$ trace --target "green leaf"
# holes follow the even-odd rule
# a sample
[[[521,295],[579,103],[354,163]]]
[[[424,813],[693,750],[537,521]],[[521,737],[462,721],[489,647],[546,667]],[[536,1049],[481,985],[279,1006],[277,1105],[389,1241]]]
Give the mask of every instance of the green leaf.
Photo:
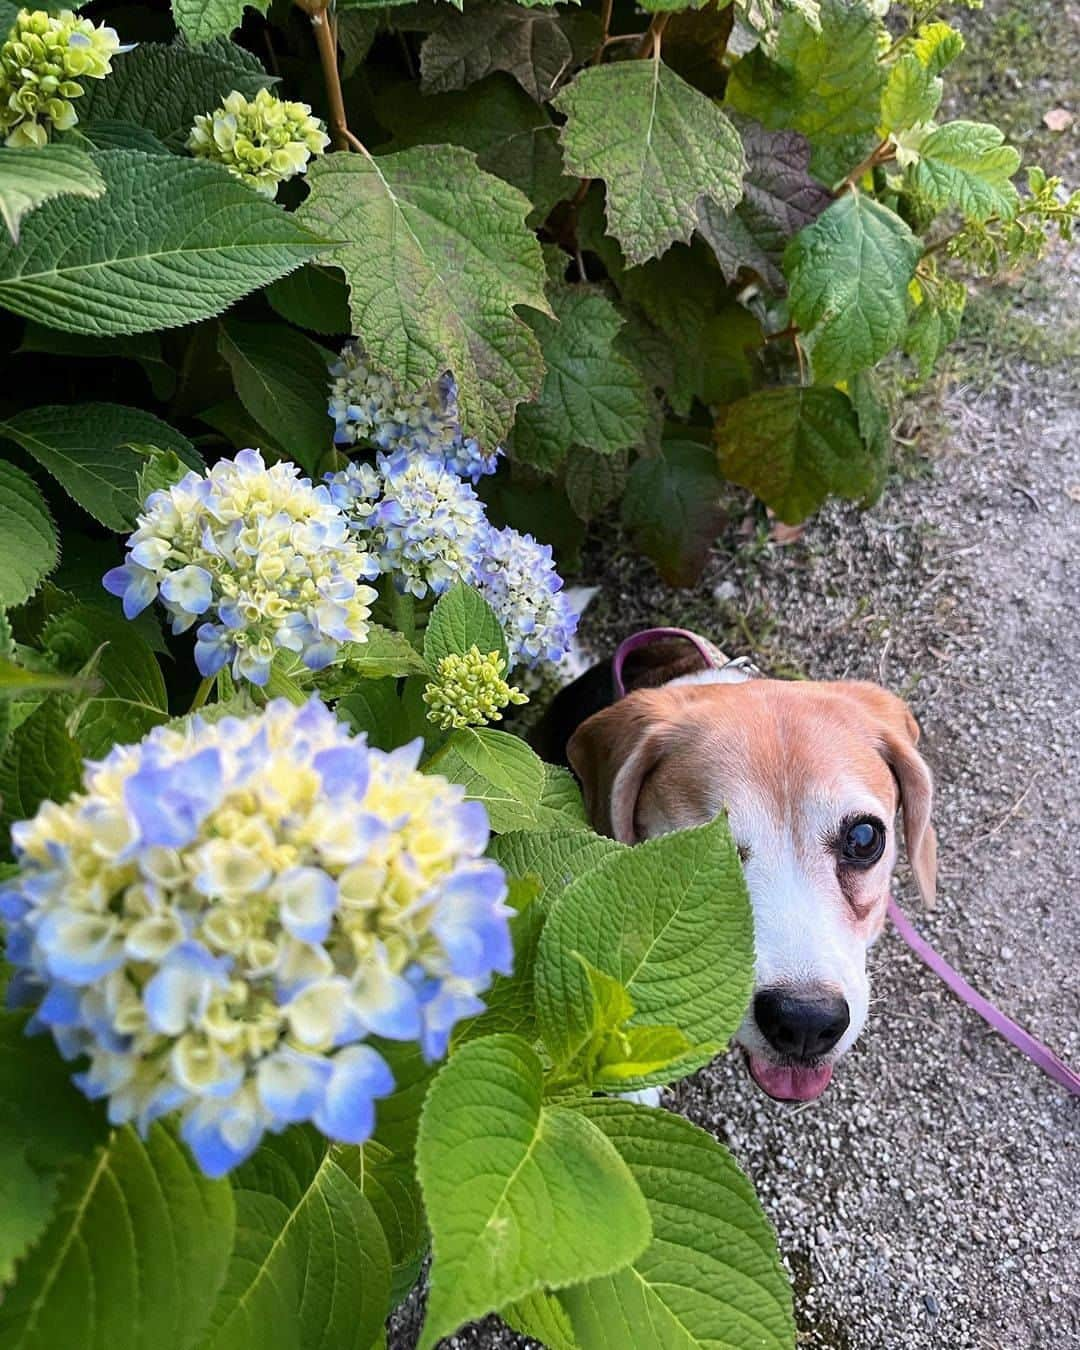
[[[545,777],[540,806],[540,815],[545,828],[564,828],[569,827],[581,830],[588,830],[588,819],[577,780],[569,769],[563,766],[545,763],[544,767]]]
[[[639,458],[631,469],[622,505],[622,521],[631,533],[636,547],[652,560],[663,579],[671,585],[692,585],[700,574],[726,515],[719,501],[722,484],[714,456],[708,447],[689,441],[664,441],[657,456]]]
[[[624,322],[612,302],[598,290],[581,285],[555,288],[549,293],[555,318],[537,315],[530,320],[540,341],[547,371],[537,401],[518,408],[513,445],[514,457],[542,469],[552,470],[561,463],[572,444],[577,444],[608,454],[638,445],[644,436],[649,406],[647,389],[638,368],[612,346]]]
[[[237,393],[246,410],[309,475],[314,473],[322,454],[332,445],[331,424],[327,414],[329,353],[302,334],[279,323],[256,323],[227,319],[222,324],[219,337],[219,352],[231,370]]]
[[[33,480],[15,465],[0,460],[0,609],[16,607],[29,598],[40,583],[58,564],[59,548],[56,531],[47,506]]]
[[[348,723],[353,732],[366,734],[369,744],[381,750],[391,750],[410,740],[411,730],[408,716],[398,692],[397,678],[387,677],[379,679],[365,679],[337,701],[336,710],[339,716]]]
[[[946,124],[931,132],[919,145],[919,159],[908,171],[914,188],[934,206],[955,206],[968,218],[983,222],[993,215],[1011,219],[1019,204],[1018,190],[1010,180],[1020,166],[1021,156],[1015,148],[1004,144],[1004,135],[998,128],[989,124],[955,121]]]
[[[790,242],[784,256],[784,269],[788,279],[791,318],[802,330],[804,347],[811,353],[817,383],[833,383],[875,363],[897,345],[907,326],[908,288],[921,252],[921,242],[895,213],[860,192],[848,191]]]
[[[308,264],[273,283],[266,291],[266,298],[277,313],[293,324],[325,336],[345,334],[351,329],[348,308],[348,290],[343,277],[337,269]]]
[[[757,47],[735,64],[727,87],[726,102],[771,128],[801,131],[813,145],[812,172],[828,184],[836,181],[863,158],[875,141],[885,69],[877,62],[880,21],[864,0],[821,0],[820,31],[796,13],[786,12],[780,20],[775,46],[769,57]]]
[[[605,1091],[622,1091],[639,1082],[653,1084],[656,1080],[686,1076],[688,1057],[702,1067],[718,1052],[720,1046],[693,1047],[683,1032],[673,1026],[630,1027],[613,1039],[605,1050],[600,1064],[592,1073],[591,1080],[595,1089]]]
[[[10,856],[8,843],[12,823],[32,818],[41,802],[47,799],[62,803],[82,785],[82,764],[79,749],[67,730],[62,705],[54,698],[49,698],[38,706],[11,734],[0,761],[0,844],[3,856]]]
[[[236,299],[294,269],[317,252],[320,244],[287,213],[256,194],[218,165],[170,156],[150,156],[129,150],[98,151],[93,158],[106,184],[107,196],[99,201],[65,197],[26,220],[19,243],[0,242],[0,305],[59,329],[90,334],[123,334],[180,326],[218,314]]]
[[[20,699],[30,693],[76,692],[83,687],[83,681],[77,678],[55,674],[45,670],[38,671],[21,666],[7,656],[0,654],[0,700]]]
[[[639,60],[587,68],[555,99],[555,107],[568,118],[561,135],[568,169],[580,176],[605,180],[608,231],[618,239],[630,264],[661,255],[676,240],[688,241],[697,223],[699,201],[706,197],[728,211],[741,199],[745,162],[739,136],[720,108],[658,60]]]
[[[151,413],[106,402],[62,406],[40,406],[23,411],[0,425],[0,435],[11,439],[48,471],[76,502],[108,528],[121,533],[130,529],[143,503],[137,495],[139,474],[146,459],[129,446],[149,444],[175,452],[188,467],[203,471],[202,460],[188,439]]]
[[[784,523],[797,524],[816,511],[830,494],[863,501],[875,493],[881,476],[877,459],[864,442],[854,410],[846,397],[836,389],[788,387],[761,391],[730,405],[717,429],[717,450],[721,469],[728,478],[751,491],[772,508]]]
[[[388,91],[377,101],[378,120],[393,132],[394,138],[388,149],[395,151],[422,144],[453,143],[476,152],[478,167],[511,183],[527,196],[534,207],[528,218],[530,225],[539,226],[557,202],[573,193],[577,181],[564,174],[557,130],[544,107],[537,105],[509,75],[497,73],[464,90],[418,98],[415,84],[406,81]]]
[[[507,662],[508,656],[504,635],[500,622],[489,604],[476,589],[459,581],[441,596],[432,611],[424,637],[424,658],[430,672],[434,673],[441,659],[451,654],[464,655],[475,645],[483,655],[495,651]]]
[[[376,624],[370,624],[367,639],[364,643],[347,644],[343,649],[342,662],[347,672],[365,678],[399,677],[426,673],[427,669],[424,659],[403,634]]]
[[[57,588],[74,603],[78,601],[114,619],[120,612],[119,601],[104,590],[102,579],[106,572],[123,561],[124,553],[121,542],[117,537],[94,538],[70,528],[64,531],[65,554],[53,579]],[[156,653],[164,655],[168,652],[154,606],[144,610],[130,625]]]
[[[191,42],[203,42],[219,36],[227,36],[241,25],[245,9],[250,7],[262,14],[266,13],[271,0],[172,0],[173,16],[178,26]]]
[[[928,69],[914,52],[908,52],[900,55],[889,68],[888,78],[882,95],[881,126],[886,133],[910,128],[916,124],[929,121],[935,113],[943,95],[944,88],[943,81]]]
[[[931,75],[938,75],[963,52],[965,45],[963,35],[945,22],[939,21],[920,25],[912,45],[912,49],[922,64],[927,67]]]
[[[88,758],[103,758],[114,744],[135,743],[152,728],[168,719],[168,704],[164,681],[156,657],[140,635],[121,616],[110,617],[92,606],[77,605],[63,611],[45,625],[41,642],[63,671],[74,675],[94,659],[95,692],[81,704],[74,729],[81,749]]]
[[[575,1111],[542,1105],[543,1073],[539,1058],[525,1042],[512,1036],[493,1036],[466,1045],[441,1069],[426,1099],[419,1135],[418,1168],[433,1238],[434,1254],[427,1317],[419,1347],[424,1350],[465,1322],[543,1288],[556,1288],[620,1269],[648,1247],[650,1228],[644,1203],[621,1159],[602,1133]]]
[[[546,910],[571,883],[614,853],[621,851],[624,847],[612,839],[594,834],[588,829],[569,829],[563,828],[536,832],[523,830],[506,833],[492,840],[487,852],[514,878],[537,877],[541,885],[537,905]]]
[[[793,1350],[795,1338],[791,1293],[772,1232],[751,1186],[726,1149],[699,1128],[674,1114],[600,1099],[583,1103],[582,1112],[618,1149],[646,1199],[653,1228],[653,1242],[629,1267],[608,1277],[583,1282],[558,1294],[581,1350],[622,1350],[626,1347],[653,1345],[689,1350],[752,1346],[765,1350]]]
[[[609,455],[576,446],[571,448],[564,467],[564,482],[568,500],[575,513],[581,520],[588,522],[624,493],[627,479],[629,457],[625,451]]]
[[[371,360],[409,390],[422,388],[450,369],[457,380],[462,426],[487,448],[500,442],[519,402],[537,392],[543,372],[538,342],[513,308],[521,303],[547,313],[542,255],[536,237],[526,229],[527,198],[500,179],[479,170],[473,154],[454,146],[420,147],[372,160],[360,155],[332,155],[315,162],[309,174],[310,196],[297,215],[305,224],[343,246],[327,258],[343,268],[349,281],[354,328]]]
[[[234,1207],[229,1183],[205,1179],[170,1129],[155,1123],[144,1144],[130,1125],[115,1133],[103,1150],[69,1168],[59,1183],[56,1208],[48,1228],[22,1264],[17,1279],[0,1304],[0,1341],[7,1350],[51,1350],[64,1345],[86,1350],[186,1350],[199,1342],[210,1307],[225,1273],[233,1237]]]
[[[311,1128],[294,1127],[278,1137],[267,1136],[253,1157],[234,1173],[233,1186],[236,1198],[236,1240],[228,1272],[211,1314],[210,1329],[199,1350],[365,1350],[374,1340],[389,1308],[390,1256],[386,1238],[361,1183],[362,1172],[354,1150],[338,1150]]]
[[[966,286],[961,282],[939,276],[934,278],[932,289],[916,278],[912,284],[916,306],[912,313],[907,331],[903,339],[903,350],[917,363],[920,379],[925,380],[929,377],[942,353],[959,336],[967,295]]]
[[[636,1010],[632,1025],[674,1026],[696,1044],[722,1045],[740,1024],[749,997],[753,967],[753,928],[745,883],[725,817],[708,825],[664,836],[618,852],[573,882],[552,908],[541,938],[535,977],[538,1017],[545,1044],[558,1064],[568,1064],[592,1035],[589,982],[581,958],[624,985]]]
[[[537,809],[544,785],[544,764],[519,737],[489,728],[466,728],[451,735],[444,745],[424,766],[425,771],[438,773],[465,787],[468,799],[484,802],[492,828],[497,833],[536,826]]]
[[[138,473],[136,495],[139,501],[144,503],[152,492],[168,489],[180,482],[189,471],[189,466],[183,463],[175,451],[162,449],[153,445],[133,445],[129,447],[146,457]]]
[[[788,240],[816,218],[832,201],[831,195],[809,173],[811,146],[803,135],[790,131],[769,131],[753,120],[739,118],[735,125],[742,138],[747,163],[743,198],[732,211],[723,211],[707,198],[700,205],[698,230],[713,250],[728,281],[734,281],[740,268],[752,269],[774,288],[783,288],[783,275],[778,267]]]
[[[590,53],[601,35],[595,16],[531,8],[498,2],[470,9],[468,16],[448,9],[440,13],[421,50],[421,90],[426,94],[459,90],[499,70],[508,73],[537,103],[552,99],[562,78]]]
[[[118,149],[129,149],[151,154],[166,154],[170,152],[152,132],[132,122],[121,119],[104,118],[88,126],[81,126],[67,135],[77,138],[89,148],[101,150]]]
[[[74,147],[53,144],[40,148],[0,149],[0,213],[14,242],[18,242],[22,218],[45,202],[62,196],[99,197],[105,192],[105,184],[91,158]]]
[[[391,1265],[391,1304],[400,1301],[415,1281],[427,1251],[428,1232],[419,1185],[411,1159],[398,1157],[374,1138],[360,1147],[339,1146],[335,1151],[336,1161],[360,1189],[373,1208],[387,1243]]]
[[[171,150],[181,150],[190,134],[196,115],[210,112],[234,89],[251,99],[259,89],[276,83],[253,54],[221,37],[202,46],[192,46],[180,39],[171,45],[143,42],[123,57],[107,80],[88,82],[78,104],[81,131],[92,137],[98,122],[126,121],[148,130]]]
[[[71,1068],[60,1057],[50,1036],[26,1037],[26,1015],[3,1012],[0,1016],[0,1289],[10,1281],[16,1263],[49,1223],[55,1201],[59,1169],[71,1158],[89,1153],[105,1136],[108,1129],[101,1106],[89,1102],[71,1083]]]
[[[540,1343],[549,1350],[579,1350],[568,1315],[554,1296],[541,1291],[537,1292],[515,1302],[502,1310],[501,1317],[511,1329]]]

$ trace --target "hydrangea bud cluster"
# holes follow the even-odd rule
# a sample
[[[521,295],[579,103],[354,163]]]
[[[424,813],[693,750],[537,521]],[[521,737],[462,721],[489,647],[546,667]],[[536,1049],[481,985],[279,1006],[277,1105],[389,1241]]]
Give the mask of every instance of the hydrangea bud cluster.
[[[390,574],[400,592],[422,599],[430,592],[439,596],[459,579],[469,581],[481,564],[489,530],[483,505],[470,485],[447,468],[442,458],[397,450],[393,455],[378,454],[376,467],[351,465],[344,471],[328,476],[333,500],[347,512],[359,536],[367,539],[383,571]]]
[[[437,678],[426,685],[422,697],[429,708],[427,718],[444,730],[459,729],[502,720],[502,709],[512,704],[519,705],[528,703],[528,697],[503,678],[507,663],[497,651],[483,655],[474,644],[464,656],[453,652],[439,660],[436,671]]]
[[[276,651],[296,652],[310,670],[323,668],[333,660],[341,643],[366,641],[370,606],[378,593],[364,582],[378,576],[379,565],[322,484],[314,488],[292,463],[282,462],[267,468],[258,451],[248,449],[216,464],[205,476],[190,471],[177,485],[150,494],[129,542],[126,561],[103,578],[106,589],[122,598],[125,616],[132,619],[157,597],[171,617],[173,633],[184,632],[200,619],[194,656],[201,675],[212,677],[230,663],[234,677],[264,686]]]
[[[263,87],[250,100],[238,91],[231,92],[220,107],[209,113],[197,115],[187,145],[195,156],[221,163],[236,177],[265,197],[274,198],[281,182],[306,172],[310,157],[322,154],[330,140],[322,124],[306,103],[282,100]]]
[[[22,9],[0,51],[0,132],[6,133],[5,144],[10,147],[41,147],[47,143],[50,129],[64,132],[79,121],[72,101],[84,95],[81,79],[102,79],[111,72],[111,57],[121,49],[116,31],[65,10],[56,15]]]
[[[402,452],[441,458],[449,470],[476,483],[481,476],[495,471],[500,449],[485,455],[475,439],[464,436],[459,420],[456,380],[447,372],[428,388],[414,393],[402,392],[393,380],[368,365],[359,343],[352,343],[341,352],[340,357],[329,369],[332,377],[329,412],[335,423],[335,444],[348,446],[364,441],[387,453]]]
[[[538,543],[531,535],[507,527],[501,530],[489,529],[482,567],[472,580],[497,615],[503,628],[512,665],[522,664],[531,667],[546,661],[558,661],[567,653],[580,617],[563,590],[563,580],[556,571],[551,546]]]
[[[90,1098],[106,1098],[112,1123],[134,1122],[144,1133],[154,1119],[178,1111],[182,1135],[205,1173],[219,1177],[251,1155],[263,1134],[306,1120],[334,1140],[360,1144],[372,1133],[375,1101],[393,1090],[394,1076],[368,1037],[419,1043],[428,1060],[444,1055],[453,1025],[485,1007],[480,997],[495,972],[512,972],[505,874],[483,855],[490,831],[483,804],[464,801],[464,788],[417,770],[420,741],[389,754],[368,748],[315,699],[302,707],[274,700],[256,717],[156,729],[138,745],[115,748],[105,760],[86,765],[83,789],[63,805],[48,802],[11,832],[19,871],[0,891],[0,916],[7,922],[12,1001],[35,1007],[28,1030],[49,1030],[64,1058],[90,1057],[74,1081]]]

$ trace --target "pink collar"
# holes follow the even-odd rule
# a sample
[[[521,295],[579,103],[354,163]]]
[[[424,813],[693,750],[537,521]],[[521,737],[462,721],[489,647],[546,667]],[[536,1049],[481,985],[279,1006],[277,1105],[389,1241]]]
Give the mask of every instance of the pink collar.
[[[995,1030],[1053,1079],[1075,1095],[1080,1095],[1080,1075],[1060,1059],[1057,1055],[975,990],[916,930],[894,899],[890,897],[888,913],[897,931],[911,949],[959,998],[976,1012]],[[626,656],[658,639],[679,637],[687,640],[701,656],[704,667],[719,669],[731,664],[714,645],[691,631],[679,628],[660,627],[640,631],[623,640],[616,650],[612,664],[612,673],[616,697],[621,699],[627,693],[623,673]]]

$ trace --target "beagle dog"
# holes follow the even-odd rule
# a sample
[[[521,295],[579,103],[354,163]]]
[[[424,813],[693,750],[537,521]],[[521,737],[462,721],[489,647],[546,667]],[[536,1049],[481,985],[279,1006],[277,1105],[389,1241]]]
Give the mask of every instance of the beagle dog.
[[[916,747],[920,730],[903,700],[871,683],[786,681],[761,677],[737,663],[707,668],[699,651],[678,640],[665,640],[633,653],[622,673],[629,692],[617,701],[611,661],[596,667],[558,693],[533,740],[544,757],[570,765],[579,779],[594,829],[628,844],[707,822],[725,810],[743,863],[755,925],[756,968],[753,1000],[735,1039],[745,1052],[752,1077],[767,1094],[779,1100],[804,1101],[821,1096],[836,1063],[859,1037],[870,1001],[865,954],[884,926],[897,845],[894,822],[901,811],[907,855],[923,899],[932,904],[936,881],[936,840],[931,821],[932,775]]]

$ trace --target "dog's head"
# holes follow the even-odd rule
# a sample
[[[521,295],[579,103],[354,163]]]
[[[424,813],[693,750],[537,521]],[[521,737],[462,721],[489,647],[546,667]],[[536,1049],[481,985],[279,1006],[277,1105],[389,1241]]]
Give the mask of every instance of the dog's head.
[[[761,679],[738,683],[681,683],[634,693],[582,723],[568,745],[569,758],[582,783],[593,826],[627,844],[707,822],[725,809],[743,862],[754,915],[756,954],[755,992],[737,1039],[747,1053],[751,1074],[762,1089],[776,1098],[808,1101],[828,1085],[834,1063],[853,1045],[866,1019],[869,996],[865,954],[884,926],[891,874],[898,854],[894,823],[901,809],[907,854],[924,900],[932,904],[936,877],[936,841],[931,822],[931,775],[916,747],[919,728],[902,700],[871,684],[790,682]]]

